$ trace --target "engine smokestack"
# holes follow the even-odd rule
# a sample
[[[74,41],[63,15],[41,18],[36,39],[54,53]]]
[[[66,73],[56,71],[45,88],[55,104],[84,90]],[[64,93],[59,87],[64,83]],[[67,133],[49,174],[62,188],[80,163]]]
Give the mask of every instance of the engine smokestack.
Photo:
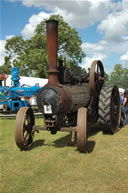
[[[46,26],[47,42],[48,58],[48,84],[54,84],[59,83],[57,73],[58,73],[57,66],[57,58],[58,42],[58,21],[53,20],[49,20],[47,21],[46,22]]]

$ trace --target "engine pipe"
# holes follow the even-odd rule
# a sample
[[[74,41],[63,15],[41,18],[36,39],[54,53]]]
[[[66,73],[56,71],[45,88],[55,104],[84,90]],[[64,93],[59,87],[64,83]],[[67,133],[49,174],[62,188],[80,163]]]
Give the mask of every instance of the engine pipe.
[[[46,21],[46,28],[47,38],[47,42],[48,58],[48,84],[54,84],[59,83],[57,75],[58,72],[57,67],[57,58],[58,42],[58,21],[53,20],[50,20]]]

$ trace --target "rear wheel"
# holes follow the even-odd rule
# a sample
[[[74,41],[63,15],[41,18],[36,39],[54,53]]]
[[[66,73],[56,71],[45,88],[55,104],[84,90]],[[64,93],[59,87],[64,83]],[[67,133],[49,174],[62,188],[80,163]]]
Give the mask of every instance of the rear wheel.
[[[113,133],[114,133],[118,130],[120,121],[120,99],[119,92],[117,86],[113,85],[104,85],[101,90],[100,92],[99,101],[98,110],[99,122],[103,127],[103,131],[107,131]]]

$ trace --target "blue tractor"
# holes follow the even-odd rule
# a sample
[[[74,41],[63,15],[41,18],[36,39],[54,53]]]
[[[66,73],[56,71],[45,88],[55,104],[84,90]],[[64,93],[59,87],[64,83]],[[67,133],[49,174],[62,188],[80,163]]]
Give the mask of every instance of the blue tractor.
[[[34,85],[36,86],[32,86],[24,85],[20,86],[20,84],[19,79],[20,81],[19,72],[19,68],[17,67],[12,67],[11,77],[12,81],[12,87],[6,86],[3,87],[1,83],[0,88],[0,105],[3,105],[3,111],[6,112],[13,112],[17,111],[22,107],[26,106],[30,106],[29,101],[30,97],[35,96],[36,96],[38,92],[40,89],[39,84]]]

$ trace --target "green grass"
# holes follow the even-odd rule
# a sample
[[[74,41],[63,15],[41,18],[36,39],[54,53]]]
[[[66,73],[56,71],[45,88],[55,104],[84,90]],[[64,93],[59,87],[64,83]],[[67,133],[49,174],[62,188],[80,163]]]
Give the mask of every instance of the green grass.
[[[1,193],[126,193],[128,189],[128,126],[123,128],[114,135],[104,135],[100,130],[94,133],[94,129],[89,132],[88,145],[88,154],[83,154],[79,153],[75,144],[70,141],[71,136],[67,133],[58,132],[56,135],[52,135],[48,132],[41,131],[39,134],[35,134],[33,146],[30,151],[20,151],[15,143],[14,137],[15,119],[8,120],[4,118],[0,120],[0,162],[1,169],[0,174],[1,180],[0,189]],[[44,122],[40,119],[36,119],[36,124],[40,125]]]

